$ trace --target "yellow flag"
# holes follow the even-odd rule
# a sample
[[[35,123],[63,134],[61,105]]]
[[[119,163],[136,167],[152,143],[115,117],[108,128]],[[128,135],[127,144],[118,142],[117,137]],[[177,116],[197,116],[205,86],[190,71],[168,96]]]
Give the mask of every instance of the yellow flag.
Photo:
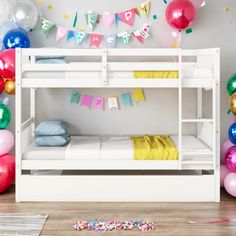
[[[137,102],[145,100],[144,93],[143,94],[143,89],[141,88],[137,88],[139,89],[134,89],[133,93],[135,101],[137,101]]]
[[[145,2],[141,3],[137,6],[137,9],[140,15],[143,15],[148,16],[150,11],[150,6],[151,4],[150,0],[146,0]]]

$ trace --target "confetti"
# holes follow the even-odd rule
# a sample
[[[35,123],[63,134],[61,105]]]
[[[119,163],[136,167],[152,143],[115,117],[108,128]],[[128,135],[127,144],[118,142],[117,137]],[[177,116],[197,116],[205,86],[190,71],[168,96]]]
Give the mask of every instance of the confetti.
[[[229,12],[230,9],[227,7],[225,7],[224,10],[225,12]]]
[[[52,4],[48,4],[48,10],[52,10],[53,7]]]
[[[166,5],[168,2],[167,0],[163,0]]]
[[[152,16],[153,20],[157,20],[157,15],[154,15]]]
[[[65,14],[64,17],[64,19],[69,19],[71,17],[67,14]]]
[[[192,33],[192,29],[190,28],[188,29],[186,29],[185,33],[186,31],[186,34]]]
[[[37,0],[38,5],[39,4],[42,4],[43,2],[43,0]]]

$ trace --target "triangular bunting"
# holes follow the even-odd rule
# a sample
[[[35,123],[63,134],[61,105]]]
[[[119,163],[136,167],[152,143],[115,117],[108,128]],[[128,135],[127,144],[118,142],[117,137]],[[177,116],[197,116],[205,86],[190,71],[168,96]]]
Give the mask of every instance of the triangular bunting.
[[[98,14],[94,12],[91,10],[90,10],[85,14],[85,18],[88,25],[93,31],[97,23],[98,19]]]
[[[133,26],[133,24],[135,17],[136,12],[135,8],[122,12],[116,14],[118,14],[118,18],[125,23],[131,26]]]
[[[103,15],[103,20],[107,29],[109,29],[114,21],[115,17],[115,15],[110,13],[111,12],[104,12]]]
[[[131,34],[127,32],[121,32],[117,34],[118,39],[124,43],[125,44],[129,43],[131,38]]]
[[[47,35],[49,31],[50,30],[56,25],[52,22],[44,18],[41,18],[41,29],[43,33],[47,36]]]
[[[91,34],[90,37],[90,48],[92,46],[99,47],[101,42],[101,40],[103,36],[104,35],[98,34]]]
[[[150,10],[151,1],[149,0],[144,1],[146,2],[140,3],[137,7],[137,9],[140,15],[149,16]]]
[[[141,43],[143,43],[143,39],[147,38],[148,36],[149,38],[149,32],[150,28],[149,24],[144,24],[142,28],[141,26],[141,28],[137,30],[132,33],[135,38]]]
[[[68,31],[66,31],[68,30],[63,27],[59,26],[58,25],[57,30],[56,41],[58,41],[66,36]]]
[[[67,40],[72,39],[70,38],[74,38],[75,34],[75,32],[71,30],[69,30],[67,34]]]
[[[81,43],[82,43],[82,42],[87,36],[87,34],[83,31],[75,31],[74,34],[75,41],[77,45]]]

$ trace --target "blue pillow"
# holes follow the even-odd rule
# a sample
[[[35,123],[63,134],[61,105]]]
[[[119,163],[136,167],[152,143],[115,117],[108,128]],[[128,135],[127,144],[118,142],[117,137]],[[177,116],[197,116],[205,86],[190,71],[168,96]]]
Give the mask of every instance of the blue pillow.
[[[39,124],[36,128],[35,130],[35,134],[40,136],[44,135],[45,136],[53,136],[62,135],[66,133],[67,131],[68,125],[69,124],[63,121],[56,120],[52,120],[50,121],[44,121]]]
[[[40,59],[36,60],[36,64],[65,64],[67,63],[64,59],[54,58],[50,59],[46,58],[48,59]]]
[[[39,146],[51,147],[64,146],[67,142],[68,141],[70,136],[69,135],[67,132],[66,134],[64,134],[60,136],[39,136],[35,139],[35,143]]]

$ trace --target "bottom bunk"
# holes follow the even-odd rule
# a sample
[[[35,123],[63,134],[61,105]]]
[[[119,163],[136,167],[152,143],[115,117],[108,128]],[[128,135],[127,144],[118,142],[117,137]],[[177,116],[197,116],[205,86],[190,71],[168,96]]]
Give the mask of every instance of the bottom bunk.
[[[38,147],[33,140],[30,144],[25,152],[24,151],[22,165],[23,169],[96,169],[122,169],[120,170],[129,169],[179,169],[179,158],[175,155],[173,158],[170,154],[168,157],[164,158],[145,160],[135,160],[135,150],[132,139],[128,136],[112,137],[86,136],[72,136],[68,145],[61,147]],[[182,136],[182,153],[183,157],[181,161],[183,169],[199,169],[203,168],[208,169],[213,169],[212,151],[209,146],[195,136],[190,135]],[[170,137],[176,147],[178,147],[178,135],[171,135]]]

